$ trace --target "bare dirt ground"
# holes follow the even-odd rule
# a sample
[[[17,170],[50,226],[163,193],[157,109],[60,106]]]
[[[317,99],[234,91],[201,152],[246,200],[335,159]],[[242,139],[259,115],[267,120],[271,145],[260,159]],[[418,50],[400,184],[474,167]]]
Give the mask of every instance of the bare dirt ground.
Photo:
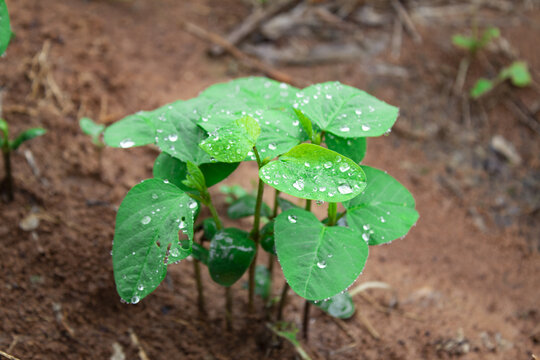
[[[247,293],[235,284],[235,321],[232,333],[223,330],[223,291],[204,273],[209,312],[207,320],[198,317],[191,262],[185,261],[170,268],[169,276],[156,292],[137,305],[123,305],[115,291],[110,255],[116,209],[129,187],[150,176],[156,151],[149,148],[122,150],[104,148],[101,164],[97,150],[78,128],[78,118],[85,115],[107,124],[139,110],[150,109],[174,100],[190,98],[212,83],[256,74],[229,57],[214,59],[206,57],[207,44],[180,29],[185,19],[224,34],[251,12],[248,3],[233,0],[159,1],[12,0],[8,2],[15,37],[0,63],[0,79],[3,89],[2,115],[16,132],[37,124],[48,129],[48,134],[22,146],[14,155],[16,202],[0,205],[0,349],[20,359],[122,359],[121,352],[128,359],[268,359],[295,359],[293,347],[268,348],[270,337],[260,317],[248,317],[245,312]],[[387,170],[409,188],[417,200],[420,221],[404,240],[372,249],[365,272],[353,287],[367,281],[382,281],[394,287],[395,293],[373,290],[368,293],[374,304],[359,296],[355,298],[358,313],[367,318],[381,337],[376,341],[357,316],[345,322],[347,331],[319,310],[313,309],[310,340],[305,347],[315,359],[531,359],[532,354],[540,355],[540,220],[539,201],[540,185],[540,136],[529,128],[506,100],[514,97],[531,110],[532,121],[539,122],[538,87],[520,90],[503,87],[480,102],[466,102],[450,93],[462,53],[451,46],[450,35],[468,28],[465,19],[448,17],[436,22],[416,23],[423,42],[419,45],[404,33],[400,59],[393,59],[389,48],[374,57],[360,57],[354,62],[311,66],[283,66],[281,70],[304,82],[336,80],[364,89],[401,108],[400,124],[390,136],[369,140],[366,164]],[[487,8],[482,19],[497,25],[512,48],[528,62],[536,80],[540,63],[538,46],[540,9],[533,7],[515,12]],[[494,51],[472,65],[466,88],[479,76],[489,76],[488,65],[497,66],[507,59]],[[501,135],[514,145],[522,163],[513,165],[490,145],[494,135]],[[225,182],[253,188],[256,172],[248,165],[240,168]],[[284,318],[300,325],[303,301],[293,296]],[[39,218],[39,225],[27,232],[20,227],[31,216]],[[224,207],[224,197],[216,192],[217,203]],[[379,71],[378,63],[393,71]],[[272,291],[279,293],[279,281]],[[32,155],[34,167],[26,160]]]

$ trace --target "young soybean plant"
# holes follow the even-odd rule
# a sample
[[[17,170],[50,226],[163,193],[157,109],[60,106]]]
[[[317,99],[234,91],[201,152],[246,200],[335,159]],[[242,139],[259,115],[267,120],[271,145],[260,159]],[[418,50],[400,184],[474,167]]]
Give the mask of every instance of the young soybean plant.
[[[288,284],[299,295],[309,301],[318,301],[332,298],[335,302],[319,303],[324,310],[344,318],[351,315],[350,298],[345,292],[361,273],[366,263],[370,246],[383,244],[404,236],[418,219],[413,197],[399,182],[383,171],[360,164],[366,151],[366,138],[383,135],[390,130],[397,118],[398,110],[360,90],[335,82],[312,85],[302,90],[264,78],[251,77],[211,86],[194,99],[175,102],[156,109],[131,115],[106,129],[104,137],[106,145],[125,148],[155,143],[162,151],[154,165],[154,178],[143,181],[128,192],[118,211],[113,248],[113,269],[118,292],[123,300],[134,304],[151,293],[165,277],[167,266],[192,255],[208,266],[212,279],[228,289],[249,269],[248,307],[253,310],[253,298],[256,288],[256,260],[259,247],[277,256]],[[207,189],[231,175],[241,161],[255,161],[259,168],[257,197],[245,201],[250,211],[243,210],[241,216],[254,215],[253,227],[249,233],[237,228],[224,228]],[[328,217],[321,222],[310,210],[312,200],[328,203]],[[209,248],[193,241],[195,221],[203,224],[206,238],[210,239]],[[262,200],[265,184],[276,189],[273,212]],[[278,197],[281,192],[306,200],[302,209]],[[197,219],[200,204],[209,208],[212,219]],[[226,290],[227,318],[231,310],[230,290]],[[338,202],[344,206],[346,212],[338,213]],[[271,220],[262,227],[261,216]],[[199,295],[202,299],[202,284],[198,283]],[[278,216],[278,205],[282,211]]]

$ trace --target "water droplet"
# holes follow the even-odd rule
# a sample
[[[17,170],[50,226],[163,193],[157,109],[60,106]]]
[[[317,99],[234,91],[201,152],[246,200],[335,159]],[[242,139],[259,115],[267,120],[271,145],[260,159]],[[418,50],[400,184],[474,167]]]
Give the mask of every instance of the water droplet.
[[[268,149],[271,150],[276,150],[276,148],[277,148],[275,143],[271,143],[268,145]]]
[[[327,264],[326,265],[326,261],[322,260],[322,261],[317,262],[317,266],[321,269],[322,269],[326,268]]]
[[[141,284],[138,285],[138,290],[141,291],[145,290],[144,289],[144,286]]]
[[[332,95],[328,94],[326,94],[326,99],[331,100],[332,99]]]
[[[130,139],[128,138],[124,139],[120,142],[120,147],[123,148],[129,148],[133,146],[134,146],[135,143]]]
[[[172,250],[171,248],[170,255],[173,257],[178,257],[180,254],[178,248],[173,248]]]
[[[178,135],[176,134],[170,134],[168,137],[169,141],[173,142],[177,141],[178,137]]]
[[[370,226],[368,224],[364,224],[363,227],[364,230],[366,231],[370,229]]]
[[[310,163],[309,162],[305,162],[305,164],[303,164],[307,167],[310,167]]]
[[[346,163],[343,163],[339,168],[339,169],[341,172],[345,172],[350,169],[350,165]]]
[[[341,127],[340,130],[342,132],[349,132],[350,130],[350,128],[346,125],[345,125]]]
[[[142,224],[145,225],[149,223],[150,223],[151,219],[151,217],[149,216],[144,216],[141,221]]]
[[[326,162],[322,165],[326,168],[328,168],[332,167],[332,162],[328,161],[329,162]]]
[[[365,124],[364,123],[361,127],[363,131],[369,131],[371,128],[369,125]]]
[[[362,114],[362,110],[358,109],[355,110],[356,115],[361,115]]]
[[[363,233],[362,235],[362,239],[367,242],[369,241],[369,235],[367,233]]]
[[[190,201],[188,204],[189,208],[191,209],[195,209],[197,207],[197,203],[194,201]]]
[[[184,221],[180,221],[179,225],[178,226],[179,229],[184,229],[186,227],[186,223]]]
[[[303,179],[299,179],[293,183],[293,187],[299,191],[302,191],[304,188],[304,181]]]
[[[328,258],[332,258],[333,256],[333,254],[328,254]]]
[[[339,193],[344,195],[347,194],[353,193],[353,189],[347,184],[341,184],[343,185],[339,185],[338,188]]]
[[[375,111],[374,107],[370,105],[371,106],[368,106],[369,113],[370,112],[374,112]]]
[[[387,221],[384,219],[385,218],[381,216],[380,219],[381,223],[385,223]]]
[[[133,296],[131,299],[131,304],[137,304],[140,300],[141,299],[137,296]]]
[[[291,223],[296,223],[297,221],[297,217],[294,215],[289,215],[288,217],[288,221]]]
[[[152,198],[153,200],[157,200],[158,199],[158,195],[156,194],[152,194]]]
[[[326,187],[323,186],[319,188],[319,191],[322,192],[326,191]]]
[[[168,184],[169,182],[166,178],[163,182],[163,183]]]

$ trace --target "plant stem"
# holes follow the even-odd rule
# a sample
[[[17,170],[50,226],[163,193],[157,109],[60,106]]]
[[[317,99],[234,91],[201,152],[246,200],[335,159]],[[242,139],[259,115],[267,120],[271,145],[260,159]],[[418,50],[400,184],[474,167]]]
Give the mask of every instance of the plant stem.
[[[203,199],[205,200],[205,204],[209,209],[216,225],[217,230],[222,230],[223,226],[215,207],[212,202],[210,194],[207,190],[206,192],[207,193],[203,195]]]
[[[304,304],[303,317],[303,330],[302,335],[305,340],[308,341],[309,325],[309,315],[311,304],[307,299]]]
[[[197,297],[198,309],[200,314],[205,315],[206,315],[205,301],[202,282],[200,269],[200,265],[198,260],[194,259],[193,261],[195,277],[196,281],[197,289],[198,296]]]
[[[282,320],[283,316],[283,311],[286,301],[287,297],[287,293],[290,287],[286,281],[281,292],[280,300],[278,308],[277,319],[278,322]]]
[[[5,191],[7,201],[10,202],[14,200],[13,184],[11,168],[11,150],[9,140],[9,131],[6,123],[6,127],[1,129],[2,134],[0,134],[3,138],[3,144],[2,149],[3,157],[4,161],[5,175],[4,179],[0,183],[0,190]]]
[[[333,226],[336,224],[337,218],[337,203],[329,203],[328,210],[328,226]]]
[[[232,330],[232,305],[233,301],[232,296],[231,287],[225,287],[225,301],[226,299],[225,306],[226,310],[225,315],[226,324],[226,328],[228,331]]]
[[[258,251],[260,236],[259,225],[260,227],[260,217],[262,204],[262,200],[264,191],[264,183],[259,177],[256,203],[254,215],[254,222],[252,230],[250,233],[250,237],[255,243],[255,254],[252,262],[249,269],[249,277],[248,300],[248,310],[251,314],[254,309],[255,279],[255,274],[256,262]],[[256,148],[254,146],[253,150],[256,157],[259,170],[262,166],[262,163],[260,157]]]
[[[272,219],[276,218],[279,208],[279,201],[278,201],[280,193],[281,193],[279,190],[275,189],[275,194],[273,208]]]
[[[270,284],[270,288],[272,288],[273,278],[273,269],[275,260],[275,256],[273,254],[269,254],[268,265],[269,274],[270,280],[269,278]],[[274,204],[273,211],[271,219],[276,219],[279,208],[279,202],[278,202],[280,191],[276,189],[275,191]]]

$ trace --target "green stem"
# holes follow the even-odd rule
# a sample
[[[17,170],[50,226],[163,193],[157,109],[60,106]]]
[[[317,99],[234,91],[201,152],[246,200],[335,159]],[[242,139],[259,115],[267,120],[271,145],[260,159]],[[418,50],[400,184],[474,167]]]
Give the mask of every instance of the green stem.
[[[283,311],[287,298],[287,294],[290,287],[286,281],[282,289],[278,308],[277,319],[278,322],[282,320],[283,316]]]
[[[311,304],[308,300],[305,300],[303,314],[303,328],[302,335],[306,342],[308,341],[309,329],[309,316]]]
[[[337,203],[329,203],[328,210],[328,226],[333,226],[336,224],[337,218]]]
[[[275,189],[275,194],[273,208],[272,219],[276,218],[279,208],[279,196],[281,192],[279,190]]]
[[[251,314],[254,309],[255,279],[255,275],[256,261],[257,257],[260,238],[260,232],[259,228],[260,224],[260,217],[262,205],[262,201],[264,190],[264,183],[259,177],[256,203],[254,217],[254,222],[252,230],[250,233],[250,237],[255,243],[255,254],[252,262],[249,269],[249,276],[248,299],[248,310]],[[256,148],[254,146],[253,150],[256,157],[259,169],[262,167],[262,163],[260,157]]]
[[[270,284],[270,288],[272,288],[273,278],[273,269],[275,260],[275,256],[273,254],[269,254],[268,265],[269,274],[270,280],[269,278]],[[275,194],[273,207],[273,211],[271,219],[276,219],[279,208],[279,202],[278,202],[280,191],[276,189],[275,190]]]
[[[207,206],[210,211],[216,225],[217,230],[222,230],[223,226],[216,209],[214,205],[213,204],[210,193],[206,190],[205,191],[205,192],[202,196],[202,202]]]

